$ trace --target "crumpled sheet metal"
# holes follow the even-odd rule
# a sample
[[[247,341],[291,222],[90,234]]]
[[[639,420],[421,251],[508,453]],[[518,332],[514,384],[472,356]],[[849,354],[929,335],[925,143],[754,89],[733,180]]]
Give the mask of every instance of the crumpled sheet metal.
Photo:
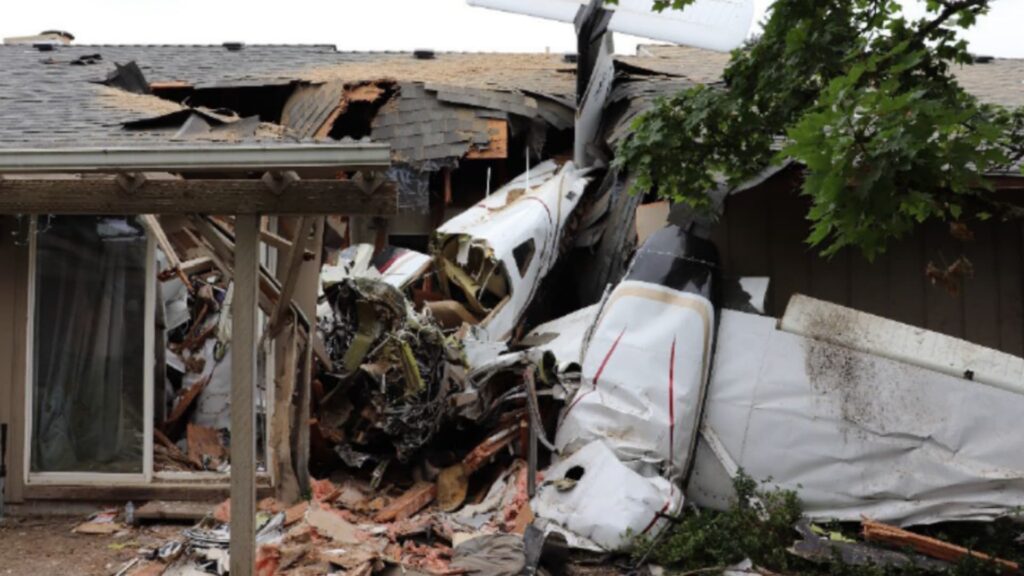
[[[493,340],[507,340],[532,300],[540,284],[560,255],[565,229],[589,182],[587,171],[578,169],[570,162],[563,165],[548,160],[515,179],[481,202],[446,223],[436,231],[431,250],[441,279],[441,288],[448,296],[465,300],[468,309],[482,319],[481,325]]]
[[[858,521],[862,516],[904,526],[950,521],[991,520],[1024,505],[1024,456],[1017,431],[1024,408],[1024,398],[1019,394],[777,330],[775,319],[725,310],[722,317],[704,421],[726,453],[716,457],[702,441],[687,494],[700,505],[718,508],[726,506],[732,490],[725,468],[741,466],[752,478],[797,491],[810,518]]]
[[[425,274],[432,264],[431,256],[407,249],[398,247],[387,247],[377,254],[374,246],[370,244],[357,244],[340,252],[338,265],[325,265],[321,272],[322,287],[328,287],[350,278],[361,278],[382,281],[399,289],[403,289]]]
[[[561,372],[573,365],[582,365],[582,358],[584,345],[601,309],[601,304],[595,304],[539,326],[534,329],[518,343],[521,346],[552,353],[556,359]]]
[[[562,454],[571,454],[593,440],[604,440],[623,461],[654,474],[680,479],[686,467],[690,448],[697,430],[705,377],[709,368],[714,324],[714,311],[710,302],[703,297],[644,282],[625,281],[613,292],[589,343],[583,362],[583,383],[579,392],[566,409],[556,437],[556,444]]]
[[[653,535],[665,527],[668,521],[661,516],[680,513],[683,502],[683,491],[662,476],[643,476],[622,462],[605,442],[596,439],[545,472],[545,478],[531,504],[541,529],[565,534],[570,545],[577,548],[597,550],[617,550],[628,544],[628,535]]]
[[[604,469],[613,467],[606,454],[593,446],[599,446],[614,455],[615,463],[622,467],[601,482],[593,482],[564,491],[546,491],[537,500],[537,514],[612,550],[628,545],[627,533],[654,533],[663,528],[662,514],[678,514],[683,504],[681,485],[686,474],[697,438],[710,363],[716,313],[711,301],[717,256],[708,245],[671,226],[653,235],[638,253],[629,274],[604,303],[583,355],[581,387],[564,412],[554,441],[560,455],[589,474],[592,468]],[[635,494],[660,494],[659,498],[629,496],[624,500],[639,507],[631,514],[598,513],[587,508],[608,506],[608,492],[617,490],[626,483]],[[579,508],[584,517],[561,517],[558,511]]]

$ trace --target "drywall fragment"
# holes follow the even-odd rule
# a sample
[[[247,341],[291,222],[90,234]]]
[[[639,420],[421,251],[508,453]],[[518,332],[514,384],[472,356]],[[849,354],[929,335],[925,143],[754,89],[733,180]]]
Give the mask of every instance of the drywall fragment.
[[[357,545],[365,540],[365,534],[357,527],[340,516],[337,511],[317,506],[309,509],[306,514],[306,521],[322,536],[328,538],[336,544],[347,545]]]

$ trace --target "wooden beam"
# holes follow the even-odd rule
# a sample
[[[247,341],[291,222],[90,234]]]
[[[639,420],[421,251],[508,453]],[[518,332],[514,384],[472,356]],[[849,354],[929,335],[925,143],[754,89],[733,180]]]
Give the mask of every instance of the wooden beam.
[[[215,267],[215,261],[209,257],[201,257],[181,263],[180,270],[188,276],[201,272],[207,271]]]
[[[206,217],[198,215],[190,215],[189,220],[213,251],[214,261],[224,274],[229,278],[233,277],[235,241],[212,221]],[[273,277],[268,271],[261,267],[260,272],[260,294],[259,306],[267,315],[271,314],[280,298],[281,288]],[[308,317],[303,315],[303,325],[309,325]]]
[[[151,90],[181,89],[189,89],[194,87],[190,82],[177,80],[175,81],[151,82],[149,85]]]
[[[303,263],[305,250],[310,238],[311,226],[313,222],[313,217],[301,217],[295,230],[295,238],[286,260],[286,269],[281,293],[271,316],[267,333],[272,338],[278,334],[281,328],[285,312],[291,307],[293,297]]]
[[[206,217],[191,213],[188,218],[196,230],[212,251],[214,259],[226,274],[233,277],[234,261],[234,244],[215,226]]]
[[[292,243],[288,240],[268,230],[261,230],[261,240],[268,246],[278,249],[283,254],[288,253],[292,247]],[[314,253],[308,249],[303,252],[304,259],[311,259],[315,257]]]
[[[318,342],[324,346],[314,326],[309,332],[300,369],[301,378],[297,385],[297,402],[298,408],[296,422],[298,426],[297,433],[293,436],[295,443],[293,453],[297,477],[300,486],[309,486],[309,471],[310,435],[309,421],[311,410],[311,391],[314,374],[313,363],[313,356]],[[314,218],[313,234],[309,248],[315,253],[314,259],[303,263],[301,272],[295,290],[295,304],[307,317],[315,318],[320,284],[321,259],[326,221],[325,217]],[[329,358],[325,366],[331,366]]]
[[[130,191],[113,179],[0,179],[0,214],[145,214],[230,213],[253,214],[311,214],[316,213],[378,216],[393,215],[398,212],[398,195],[395,183],[384,183],[370,192],[352,180],[301,180],[290,183],[278,194],[260,180],[146,180]]]
[[[234,576],[253,576],[255,564],[256,448],[255,422],[256,418],[254,395],[256,387],[257,311],[259,276],[259,238],[260,218],[257,213],[236,216],[235,229],[236,234],[233,302],[231,306],[232,322],[231,451],[231,510],[230,573]]]
[[[176,274],[190,293],[194,290],[189,279],[182,269],[182,262],[173,246],[167,236],[157,216],[151,214],[141,216],[145,226],[153,236],[167,259],[168,268]]]
[[[161,481],[145,484],[77,485],[30,485],[25,488],[25,501],[75,501],[103,503],[132,501],[134,502],[158,500],[199,501],[214,504],[221,502],[230,496],[230,485],[219,480],[210,482],[180,481]],[[256,496],[262,498],[274,496],[274,491],[267,478],[261,478]]]

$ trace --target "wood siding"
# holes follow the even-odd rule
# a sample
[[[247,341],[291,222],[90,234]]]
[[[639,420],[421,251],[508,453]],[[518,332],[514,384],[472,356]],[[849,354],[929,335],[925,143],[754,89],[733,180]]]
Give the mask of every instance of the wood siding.
[[[7,488],[6,501],[11,502],[21,502],[24,496],[23,476],[25,409],[25,356],[26,352],[28,248],[15,242],[14,233],[19,233],[19,237],[24,238],[23,231],[17,231],[18,223],[14,217],[0,217],[0,261],[4,269],[0,276],[0,422],[8,423],[9,431],[7,451]]]
[[[886,253],[870,263],[858,252],[846,250],[829,259],[822,258],[804,242],[810,230],[805,219],[807,200],[799,197],[793,175],[782,174],[758,188],[731,197],[726,204],[725,217],[714,227],[713,238],[720,251],[724,274],[731,276],[769,276],[771,280],[767,313],[781,316],[792,294],[800,293],[965,339],[1024,357],[1024,228],[1021,223],[991,222],[972,226],[976,240],[964,243],[952,239],[945,224],[929,223],[912,236],[892,245]],[[960,294],[954,296],[941,287],[931,285],[924,273],[929,262],[950,264],[963,254],[974,264],[974,277],[965,282]]]

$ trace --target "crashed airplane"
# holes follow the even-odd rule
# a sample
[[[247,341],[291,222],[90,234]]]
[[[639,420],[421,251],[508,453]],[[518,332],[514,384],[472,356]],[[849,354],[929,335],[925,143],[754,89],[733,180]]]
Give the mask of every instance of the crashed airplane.
[[[714,247],[672,225],[654,234],[637,254],[626,278],[597,309],[586,311],[591,324],[559,321],[539,328],[525,340],[547,339],[582,366],[582,383],[561,414],[556,439],[556,463],[547,472],[532,507],[546,530],[567,532],[571,542],[584,548],[614,550],[630,544],[627,535],[656,534],[687,502],[722,510],[734,500],[733,480],[742,469],[752,477],[798,493],[809,519],[856,521],[863,516],[900,525],[920,525],[946,521],[993,520],[1024,505],[1024,460],[1015,437],[999,432],[1012,429],[1023,406],[1024,359],[817,300],[796,295],[782,320],[716,307],[718,260]]]
[[[705,223],[673,205],[630,193],[635,176],[612,161],[634,120],[662,96],[719,80],[726,56],[678,46],[646,46],[635,56],[615,56],[601,30],[575,55],[397,54],[341,53],[331,47],[56,47],[43,57],[30,46],[4,47],[3,87],[34,77],[47,104],[9,97],[10,117],[47,118],[49,131],[0,125],[39,149],[96,138],[123,152],[139,142],[167,142],[213,154],[255,153],[225,191],[222,176],[179,168],[162,175],[63,175],[39,185],[73,192],[88,186],[155,216],[51,217],[2,217],[0,254],[13,265],[0,284],[0,318],[15,329],[4,350],[9,376],[0,380],[0,424],[14,423],[4,454],[12,472],[1,476],[4,502],[136,500],[140,513],[100,512],[80,532],[129,529],[129,518],[159,518],[171,497],[222,502],[192,529],[152,551],[122,573],[224,573],[232,527],[229,475],[259,480],[258,550],[263,573],[371,573],[394,567],[443,575],[500,565],[508,574],[536,571],[539,552],[553,542],[604,553],[630,547],[633,536],[658,536],[695,507],[726,509],[739,473],[798,492],[810,520],[872,518],[905,526],[998,518],[1024,505],[1024,465],[1013,437],[1024,379],[1020,223],[986,223],[969,249],[980,263],[978,284],[951,298],[920,273],[946,239],[944,230],[926,227],[877,265],[846,254],[828,262],[807,251],[797,165],[774,167],[739,189],[711,191],[721,219]],[[258,250],[259,354],[249,363],[238,312],[238,257]],[[97,339],[91,310],[123,276],[136,288],[121,317],[137,337]],[[288,209],[281,217],[197,216],[192,202],[143,203],[150,188],[172,190],[211,213],[245,211],[238,197]],[[294,139],[317,142],[290,151],[306,155],[325,145],[347,161],[293,174],[267,143],[291,147]],[[984,78],[1007,63],[965,66],[964,87],[986,101],[999,97]],[[132,267],[74,267],[85,249],[98,257],[130,247]],[[52,438],[64,439],[76,469],[55,469]],[[136,377],[104,378],[117,347]],[[232,429],[231,408],[252,404],[256,425]],[[231,452],[251,440],[259,449],[248,467]],[[134,474],[111,483],[99,457]],[[234,376],[255,364],[252,386],[234,386]],[[623,25],[636,2],[624,2],[612,26]],[[731,4],[742,17],[750,2],[710,1],[701,4]],[[81,370],[64,362],[72,339]],[[999,187],[1019,189],[1019,181],[1000,174]],[[19,189],[27,180],[5,177],[2,185]],[[62,313],[64,297],[85,313]],[[138,62],[105,70],[104,61]],[[306,216],[312,197],[322,216]]]

